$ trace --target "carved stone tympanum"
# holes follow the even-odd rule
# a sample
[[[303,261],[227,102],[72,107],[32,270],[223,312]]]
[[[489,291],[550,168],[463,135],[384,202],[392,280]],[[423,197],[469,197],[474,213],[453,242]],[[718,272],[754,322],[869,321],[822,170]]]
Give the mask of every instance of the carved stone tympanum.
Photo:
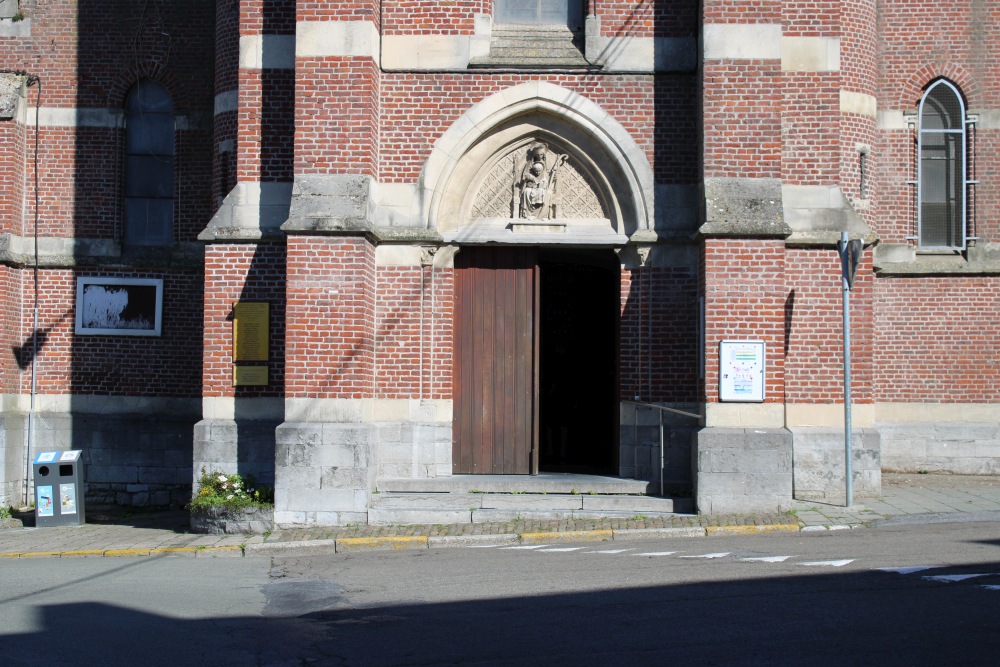
[[[606,213],[591,181],[573,161],[568,153],[557,153],[546,141],[537,140],[495,157],[493,164],[482,180],[472,205],[471,218],[506,218],[532,220],[606,218]]]

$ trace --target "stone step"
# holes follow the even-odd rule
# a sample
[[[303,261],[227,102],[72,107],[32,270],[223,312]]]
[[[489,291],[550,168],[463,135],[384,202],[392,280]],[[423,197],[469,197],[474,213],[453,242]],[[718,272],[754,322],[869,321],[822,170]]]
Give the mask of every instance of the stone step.
[[[521,493],[536,494],[605,495],[650,495],[659,493],[659,484],[653,482],[597,475],[587,475],[567,473],[542,473],[538,475],[455,475],[431,478],[382,478],[375,483],[379,493],[464,493],[475,492],[512,494]]]
[[[694,508],[692,498],[663,498],[640,495],[626,495],[555,493],[486,493],[463,491],[433,493],[421,492],[381,492],[372,495],[368,519],[370,524],[449,524],[505,522],[517,520],[550,520],[616,518],[630,518],[637,515],[650,516],[666,516],[678,513],[692,513]]]
[[[671,516],[673,512],[643,512],[612,510],[599,511],[582,509],[576,510],[500,509],[458,510],[436,509],[383,509],[371,508],[368,513],[368,522],[373,525],[444,524],[489,523],[503,523],[517,521],[540,521],[588,519],[629,519],[640,515],[644,517]]]

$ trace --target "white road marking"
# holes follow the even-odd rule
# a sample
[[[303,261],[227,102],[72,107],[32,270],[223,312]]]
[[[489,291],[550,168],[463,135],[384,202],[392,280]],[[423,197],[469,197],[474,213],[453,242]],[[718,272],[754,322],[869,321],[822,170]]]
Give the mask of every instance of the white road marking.
[[[577,551],[582,549],[585,547],[564,547],[560,548],[552,548],[540,549],[539,552],[568,552]]]
[[[647,552],[643,553],[631,554],[629,555],[636,556],[646,556],[651,557],[668,556],[677,553],[676,551],[667,551],[665,552]]]
[[[586,552],[588,553],[611,554],[616,554],[623,553],[634,549],[614,549],[610,550],[598,550]]]
[[[702,558],[709,559],[720,558],[728,556],[731,552],[721,552],[719,553],[710,553],[706,554],[694,555],[680,556],[680,558]]]
[[[770,563],[783,562],[793,556],[768,556],[766,557],[752,557],[742,558],[741,560],[745,562],[766,562]]]
[[[843,559],[845,560],[818,561],[799,563],[802,566],[817,566],[840,567],[844,566],[854,561],[856,559]]]
[[[989,590],[1000,590],[1000,585],[981,585],[982,588]]]
[[[924,576],[921,578],[928,581],[951,582],[956,582],[963,581],[968,579],[991,575],[992,573],[978,573],[974,574],[964,574],[946,575]]]
[[[505,549],[530,550],[541,549],[551,545],[541,544],[543,545],[528,545],[516,546],[502,547]]]
[[[935,565],[928,565],[926,566],[891,567],[883,568],[877,568],[878,571],[902,574],[905,575],[942,567]]]

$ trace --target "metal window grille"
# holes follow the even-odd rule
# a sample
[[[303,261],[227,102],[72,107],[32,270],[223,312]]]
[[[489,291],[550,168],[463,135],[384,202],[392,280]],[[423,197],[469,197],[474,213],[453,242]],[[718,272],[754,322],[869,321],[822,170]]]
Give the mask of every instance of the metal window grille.
[[[967,176],[967,134],[964,102],[958,90],[949,82],[940,80],[929,87],[921,100],[918,116],[917,200],[918,248],[925,250],[964,250],[966,246],[967,193],[970,182]]]
[[[174,206],[174,118],[171,98],[163,88],[150,80],[142,80],[134,87],[126,100],[125,161],[125,243],[132,246],[167,245],[171,243]]]

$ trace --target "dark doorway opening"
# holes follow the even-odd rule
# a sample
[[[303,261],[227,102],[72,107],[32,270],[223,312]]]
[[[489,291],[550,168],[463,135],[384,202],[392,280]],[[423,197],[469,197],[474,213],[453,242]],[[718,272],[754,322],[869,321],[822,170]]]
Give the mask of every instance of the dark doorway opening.
[[[539,470],[548,472],[617,474],[618,427],[617,364],[618,327],[620,307],[620,264],[612,250],[546,250],[539,253],[540,284],[539,425]]]

